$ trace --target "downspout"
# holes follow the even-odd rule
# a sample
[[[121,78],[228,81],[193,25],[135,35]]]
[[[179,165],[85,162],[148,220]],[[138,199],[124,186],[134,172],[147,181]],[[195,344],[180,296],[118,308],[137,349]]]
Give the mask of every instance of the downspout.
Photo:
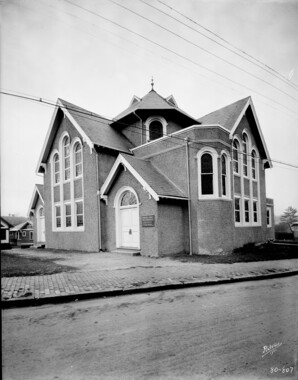
[[[192,228],[191,209],[191,201],[190,196],[191,198],[190,191],[190,179],[189,160],[189,138],[185,138],[186,144],[186,157],[187,175],[188,195],[188,209],[189,229],[189,254],[192,255]]]
[[[99,180],[99,169],[98,164],[99,166],[98,158],[98,154],[95,149],[94,149],[96,156],[96,169],[97,187],[97,205],[98,223],[98,248],[100,252],[102,249],[101,226],[101,216],[100,199]]]
[[[139,119],[141,128],[141,144],[140,145],[144,144],[143,143],[143,131],[142,124],[142,120],[135,112],[134,110],[133,114]]]

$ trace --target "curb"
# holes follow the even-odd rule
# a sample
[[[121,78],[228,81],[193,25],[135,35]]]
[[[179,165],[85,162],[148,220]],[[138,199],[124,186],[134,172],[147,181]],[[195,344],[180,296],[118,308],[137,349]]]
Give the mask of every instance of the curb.
[[[298,270],[293,271],[288,271],[266,274],[255,275],[232,278],[227,278],[215,280],[209,280],[186,282],[180,281],[175,283],[162,285],[134,288],[125,288],[94,292],[80,293],[38,298],[30,298],[14,299],[5,301],[1,300],[1,309],[17,308],[21,307],[38,306],[46,304],[55,304],[73,302],[82,300],[120,296],[133,294],[153,292],[165,290],[172,290],[186,288],[216,285],[239,282],[264,280],[282,277],[285,277],[298,275]]]

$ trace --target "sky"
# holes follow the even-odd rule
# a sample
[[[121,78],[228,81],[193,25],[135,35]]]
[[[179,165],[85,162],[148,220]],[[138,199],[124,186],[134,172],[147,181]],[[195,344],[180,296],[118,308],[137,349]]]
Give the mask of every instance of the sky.
[[[133,96],[142,97],[151,90],[150,82],[153,75],[155,90],[164,97],[173,95],[180,108],[196,118],[251,95],[273,165],[272,169],[266,170],[267,197],[274,198],[276,215],[281,215],[288,206],[298,207],[298,0],[269,1],[265,0],[184,0],[1,0],[1,50],[0,83],[1,91],[56,103],[58,97],[109,118],[113,118],[128,106]],[[52,106],[18,97],[0,94],[1,150],[1,214],[27,215],[35,183],[43,183],[43,178],[35,174],[37,164],[54,109]],[[279,162],[289,163],[294,166],[283,165]]]

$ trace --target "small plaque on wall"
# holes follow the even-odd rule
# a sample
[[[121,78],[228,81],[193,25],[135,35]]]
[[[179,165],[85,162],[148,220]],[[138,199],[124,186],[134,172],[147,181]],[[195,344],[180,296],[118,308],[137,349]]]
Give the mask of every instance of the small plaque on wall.
[[[142,227],[154,227],[155,225],[155,215],[150,215],[146,216],[142,216]]]

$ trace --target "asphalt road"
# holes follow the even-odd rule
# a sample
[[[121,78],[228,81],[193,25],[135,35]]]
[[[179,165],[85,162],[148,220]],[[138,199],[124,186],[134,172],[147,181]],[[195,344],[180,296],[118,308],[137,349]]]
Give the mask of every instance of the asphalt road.
[[[297,378],[297,336],[298,276],[288,278],[196,288],[78,302],[69,304],[5,310],[2,315],[2,343],[3,379],[9,379],[203,379],[244,379]]]

